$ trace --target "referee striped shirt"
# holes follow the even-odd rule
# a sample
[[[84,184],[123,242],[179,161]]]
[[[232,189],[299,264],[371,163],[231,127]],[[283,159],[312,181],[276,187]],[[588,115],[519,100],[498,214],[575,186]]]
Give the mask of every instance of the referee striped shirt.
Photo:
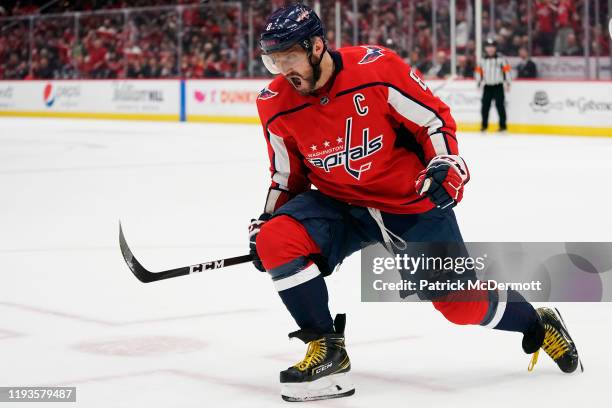
[[[475,68],[476,79],[479,86],[484,82],[485,85],[496,85],[504,83],[509,83],[511,80],[510,72],[511,68],[506,59],[503,55],[496,53],[493,57],[486,56],[481,60],[479,65]]]

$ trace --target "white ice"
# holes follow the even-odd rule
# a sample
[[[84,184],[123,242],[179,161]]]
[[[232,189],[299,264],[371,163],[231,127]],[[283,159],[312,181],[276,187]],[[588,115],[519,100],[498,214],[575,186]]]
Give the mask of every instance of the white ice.
[[[118,247],[118,223],[120,219],[133,252],[147,268],[157,270],[247,253],[247,223],[261,211],[269,179],[265,142],[258,126],[20,119],[1,119],[0,124],[0,386],[57,385],[78,387],[76,404],[55,404],[70,407],[263,407],[286,406],[279,396],[278,372],[301,359],[306,348],[299,341],[287,342],[287,333],[296,329],[267,276],[248,264],[150,284],[139,283],[125,265]],[[354,397],[315,403],[307,406],[336,407],[407,406],[464,407],[609,407],[612,401],[609,385],[612,356],[611,304],[558,304],[581,352],[585,373],[565,376],[544,353],[532,374],[527,372],[529,357],[520,350],[521,335],[450,324],[428,304],[360,303],[359,256],[351,256],[328,281],[332,311],[348,313],[347,339],[357,391]],[[610,174],[612,170],[612,139],[539,136],[461,134],[461,151],[471,168],[472,178],[457,213],[464,238],[469,241],[612,241]]]

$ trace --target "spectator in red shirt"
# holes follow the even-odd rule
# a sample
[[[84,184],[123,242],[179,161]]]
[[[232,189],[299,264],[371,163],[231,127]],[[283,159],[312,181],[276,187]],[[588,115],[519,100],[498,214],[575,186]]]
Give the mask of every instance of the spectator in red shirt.
[[[551,0],[538,0],[535,6],[536,10],[536,17],[537,21],[536,26],[537,35],[536,33],[535,43],[539,48],[542,55],[552,55],[555,37],[554,16],[554,8],[551,3]]]
[[[103,47],[102,39],[98,38],[94,38],[93,40],[86,43],[86,47],[88,55],[85,59],[86,69],[87,73],[90,78],[104,78],[104,71],[106,67],[106,59],[107,49]]]

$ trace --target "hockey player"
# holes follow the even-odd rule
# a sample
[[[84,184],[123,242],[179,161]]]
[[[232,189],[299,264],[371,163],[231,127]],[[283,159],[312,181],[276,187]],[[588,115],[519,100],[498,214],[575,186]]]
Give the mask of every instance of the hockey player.
[[[303,361],[280,373],[281,393],[285,400],[300,401],[348,396],[355,392],[348,376],[351,367],[345,344],[345,315],[338,315],[333,320],[328,307],[328,294],[324,278],[349,255],[371,242],[379,242],[396,249],[407,242],[451,242],[463,248],[463,241],[452,209],[462,198],[464,185],[471,178],[465,162],[459,155],[455,123],[448,107],[430,92],[427,86],[398,55],[380,46],[355,46],[333,51],[327,49],[324,29],[318,16],[305,5],[291,5],[276,11],[268,19],[260,39],[263,61],[272,74],[280,74],[259,95],[257,105],[270,156],[272,180],[262,215],[250,225],[250,244],[255,266],[269,274],[280,297],[300,329],[288,335],[309,344]],[[566,372],[574,372],[578,363],[577,351],[558,313],[548,308],[535,310],[518,292],[510,290],[476,293],[474,298],[453,301],[453,293],[441,296],[418,292],[419,297],[432,301],[434,307],[453,323],[481,325],[495,329],[523,333],[523,351],[533,355],[531,369],[541,347]]]

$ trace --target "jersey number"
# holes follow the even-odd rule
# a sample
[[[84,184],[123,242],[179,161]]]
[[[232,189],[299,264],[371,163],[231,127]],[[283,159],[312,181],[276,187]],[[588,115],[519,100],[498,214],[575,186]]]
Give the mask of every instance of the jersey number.
[[[427,89],[427,85],[423,82],[421,78],[417,76],[417,74],[412,70],[410,70],[410,77],[419,84],[419,85],[425,92]]]

